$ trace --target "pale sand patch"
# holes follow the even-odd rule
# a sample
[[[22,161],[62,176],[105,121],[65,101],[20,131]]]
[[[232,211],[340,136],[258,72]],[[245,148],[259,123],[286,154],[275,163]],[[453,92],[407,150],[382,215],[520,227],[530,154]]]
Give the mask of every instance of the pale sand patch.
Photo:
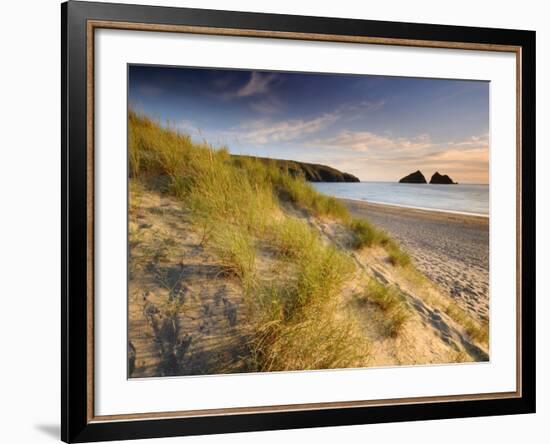
[[[142,191],[133,195],[136,205],[130,217],[129,303],[129,340],[135,356],[134,367],[131,377],[141,377],[246,372],[246,362],[243,358],[248,337],[242,291],[235,281],[222,275],[219,262],[202,247],[200,233],[191,227],[187,212],[180,203],[171,197],[154,192]]]

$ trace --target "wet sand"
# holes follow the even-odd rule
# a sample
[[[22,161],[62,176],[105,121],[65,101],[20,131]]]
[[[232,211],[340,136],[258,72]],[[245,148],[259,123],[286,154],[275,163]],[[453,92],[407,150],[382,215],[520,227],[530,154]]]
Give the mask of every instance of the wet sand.
[[[483,217],[406,208],[344,199],[340,199],[349,209],[354,216],[367,218],[378,227],[385,230],[400,242],[415,260],[417,268],[451,295],[459,305],[478,318],[486,320],[489,315],[489,218]]]

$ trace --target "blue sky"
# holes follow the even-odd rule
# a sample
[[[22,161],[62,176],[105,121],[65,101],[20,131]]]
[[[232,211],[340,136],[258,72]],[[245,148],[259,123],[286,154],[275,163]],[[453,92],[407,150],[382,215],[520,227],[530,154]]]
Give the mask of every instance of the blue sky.
[[[461,183],[488,183],[489,83],[480,81],[427,79],[402,77],[257,71],[202,68],[139,66],[131,65],[129,69],[129,104],[135,109],[191,135],[195,140],[204,139],[215,146],[226,145],[232,153],[255,155],[325,164],[356,175],[362,180],[396,181],[410,172],[421,169],[428,178],[437,170]]]

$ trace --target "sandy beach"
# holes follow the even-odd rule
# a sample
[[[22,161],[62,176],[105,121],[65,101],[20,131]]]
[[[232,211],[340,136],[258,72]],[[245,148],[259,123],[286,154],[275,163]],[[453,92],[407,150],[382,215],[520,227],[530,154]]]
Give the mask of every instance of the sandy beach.
[[[487,320],[489,315],[489,218],[483,217],[407,208],[342,199],[353,215],[369,219],[372,223],[385,230],[398,240],[413,257],[419,270],[446,291],[463,308],[480,319]]]

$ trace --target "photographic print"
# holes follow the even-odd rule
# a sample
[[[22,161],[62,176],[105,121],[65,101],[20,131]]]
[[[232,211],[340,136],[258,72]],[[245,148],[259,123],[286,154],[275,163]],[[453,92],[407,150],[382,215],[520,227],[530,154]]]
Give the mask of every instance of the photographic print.
[[[489,361],[489,82],[472,80],[145,65],[128,65],[128,378],[469,363]]]

